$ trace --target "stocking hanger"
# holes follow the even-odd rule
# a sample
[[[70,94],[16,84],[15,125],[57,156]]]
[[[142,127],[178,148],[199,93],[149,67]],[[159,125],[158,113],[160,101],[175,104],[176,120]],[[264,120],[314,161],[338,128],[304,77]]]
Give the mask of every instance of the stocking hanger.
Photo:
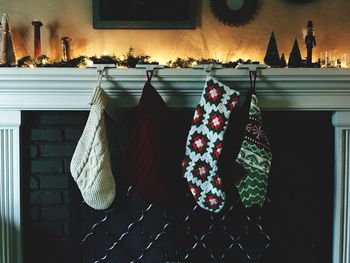
[[[110,68],[114,68],[116,67],[115,64],[93,64],[86,67],[91,68],[96,68],[97,76],[97,82],[99,87],[101,87],[101,85],[103,77],[107,75],[107,69]]]
[[[255,91],[256,81],[257,73],[258,69],[264,69],[268,68],[268,66],[264,64],[241,64],[236,67],[238,69],[248,69],[249,71],[249,75],[250,81],[251,91]]]
[[[157,69],[163,69],[164,67],[164,65],[152,64],[136,64],[136,68],[141,69],[146,69],[146,72],[147,80],[150,82],[154,74],[154,71]]]
[[[235,68],[240,69],[249,69],[251,71],[257,71],[259,69],[267,69],[268,67],[268,65],[264,64],[240,64]]]
[[[215,69],[222,69],[222,65],[220,64],[211,63],[209,64],[199,64],[194,66],[193,68],[196,69],[203,69],[206,75],[208,76],[212,76],[214,68]]]

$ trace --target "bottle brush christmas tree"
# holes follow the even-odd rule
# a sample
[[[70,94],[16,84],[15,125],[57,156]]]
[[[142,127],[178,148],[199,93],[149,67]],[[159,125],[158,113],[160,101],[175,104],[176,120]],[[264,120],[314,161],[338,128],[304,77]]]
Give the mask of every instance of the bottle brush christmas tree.
[[[302,67],[303,64],[301,55],[297,39],[295,39],[292,50],[291,51],[289,58],[288,65],[289,68],[293,68]]]
[[[287,67],[287,64],[285,58],[284,53],[282,53],[280,61],[280,67],[283,68]]]
[[[280,59],[276,41],[275,37],[274,32],[272,32],[270,38],[267,49],[266,54],[264,60],[265,64],[266,64],[272,67],[279,67],[280,65]]]

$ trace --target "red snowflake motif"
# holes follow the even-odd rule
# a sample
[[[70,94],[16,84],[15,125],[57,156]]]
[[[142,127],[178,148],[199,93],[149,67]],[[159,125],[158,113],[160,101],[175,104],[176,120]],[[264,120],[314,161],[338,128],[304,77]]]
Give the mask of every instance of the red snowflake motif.
[[[221,188],[222,183],[221,185],[221,179],[219,177],[215,177],[213,181],[216,187]]]
[[[238,96],[235,95],[229,102],[228,104],[228,108],[231,110],[235,109],[236,105],[238,101]]]
[[[221,115],[216,113],[212,115],[210,119],[210,125],[213,130],[217,131],[223,127],[224,123],[224,121]]]
[[[206,179],[206,178],[208,174],[209,168],[207,164],[203,163],[198,163],[200,164],[197,164],[194,171],[197,176],[202,180]]]
[[[222,147],[222,142],[221,142],[216,145],[214,150],[213,153],[216,158],[217,159],[218,159],[221,153]]]
[[[199,197],[199,190],[195,185],[191,184],[190,183],[189,187],[192,194],[195,200],[196,199]]]
[[[199,108],[198,107],[195,111],[194,118],[193,117],[193,122],[196,124],[200,121],[203,115],[202,110]]]
[[[201,152],[204,150],[207,143],[204,137],[199,135],[195,136],[192,142],[192,146],[194,150]]]
[[[219,198],[214,195],[209,195],[208,197],[207,195],[206,201],[205,201],[210,208],[212,208],[212,209],[217,207],[221,202],[220,198]]]
[[[215,102],[217,102],[221,95],[220,89],[217,87],[213,85],[212,85],[208,87],[207,93],[206,95],[209,100]]]
[[[187,167],[187,166],[189,162],[189,161],[186,157],[182,162],[182,171],[184,172]]]

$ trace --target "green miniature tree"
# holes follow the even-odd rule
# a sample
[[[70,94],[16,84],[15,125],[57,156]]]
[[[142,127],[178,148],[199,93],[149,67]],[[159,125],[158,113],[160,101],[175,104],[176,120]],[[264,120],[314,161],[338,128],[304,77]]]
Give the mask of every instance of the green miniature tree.
[[[279,67],[280,65],[280,59],[276,41],[275,37],[274,32],[272,32],[270,38],[267,49],[266,54],[264,60],[265,64],[266,64],[272,67]]]
[[[285,58],[284,53],[282,53],[280,61],[280,67],[282,68],[286,68],[287,66],[287,64]]]
[[[295,68],[302,67],[302,63],[303,64],[301,55],[297,39],[295,39],[292,50],[291,50],[288,63],[288,67],[291,68]]]

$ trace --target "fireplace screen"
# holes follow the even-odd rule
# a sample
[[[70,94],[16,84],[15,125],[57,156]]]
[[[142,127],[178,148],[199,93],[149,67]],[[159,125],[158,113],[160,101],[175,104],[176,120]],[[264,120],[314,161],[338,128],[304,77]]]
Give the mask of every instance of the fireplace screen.
[[[32,149],[23,165],[32,172],[24,178],[25,228],[24,236],[25,262],[79,262],[83,263],[102,262],[153,262],[270,262],[331,262],[333,191],[333,128],[331,124],[331,112],[264,112],[265,127],[269,135],[273,152],[273,162],[268,191],[268,198],[263,208],[244,209],[235,190],[229,191],[223,211],[217,214],[207,212],[197,206],[180,174],[178,162],[182,158],[186,135],[192,116],[192,112],[184,111],[171,111],[172,126],[165,129],[172,135],[172,147],[177,150],[169,152],[166,164],[168,168],[167,180],[168,198],[163,203],[148,203],[141,198],[133,187],[128,185],[119,178],[121,152],[128,137],[132,122],[120,129],[111,121],[107,121],[113,170],[117,184],[117,198],[108,210],[100,211],[93,210],[83,202],[79,191],[71,177],[68,169],[71,156],[87,117],[86,113],[57,112],[25,113],[23,127],[30,136],[24,138],[23,149]],[[56,199],[52,196],[58,192],[64,197]],[[56,178],[60,176],[67,179],[66,184]],[[60,153],[58,146],[65,148],[64,154]],[[50,176],[52,185],[46,181]]]
[[[265,250],[269,247],[270,239],[261,216],[258,212],[249,215],[241,211],[242,209],[237,202],[229,204],[228,208],[222,213],[218,215],[205,213],[196,205],[185,205],[191,202],[191,197],[185,196],[176,200],[176,203],[166,205],[166,209],[156,205],[143,202],[132,188],[129,188],[125,198],[119,200],[125,204],[117,205],[105,212],[95,212],[83,205],[83,222],[90,222],[84,229],[85,234],[82,240],[83,262],[115,262],[115,258],[120,262],[231,262],[233,258],[241,262],[260,262]],[[175,204],[180,201],[182,205]]]

